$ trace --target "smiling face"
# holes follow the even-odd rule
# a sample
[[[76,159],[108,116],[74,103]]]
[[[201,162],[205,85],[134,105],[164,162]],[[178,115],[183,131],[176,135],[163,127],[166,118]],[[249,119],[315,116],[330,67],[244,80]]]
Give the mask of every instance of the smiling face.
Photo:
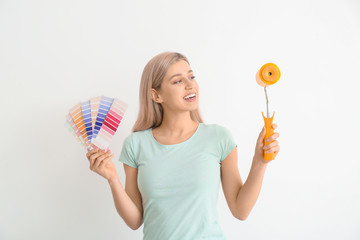
[[[179,60],[179,61],[171,65],[166,73],[159,90],[152,89],[152,94],[153,100],[157,102],[162,104],[163,108],[173,111],[192,111],[198,109],[199,95],[199,89],[198,84],[192,71],[189,64],[183,60]],[[195,93],[195,97],[193,97],[187,100],[184,98],[188,95],[194,93]]]

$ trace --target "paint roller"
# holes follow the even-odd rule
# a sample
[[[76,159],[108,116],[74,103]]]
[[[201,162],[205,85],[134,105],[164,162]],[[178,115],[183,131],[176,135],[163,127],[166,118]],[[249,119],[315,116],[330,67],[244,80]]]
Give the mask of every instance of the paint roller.
[[[278,66],[273,63],[266,63],[257,71],[256,76],[256,82],[262,87],[264,87],[265,94],[266,98],[267,116],[265,117],[262,111],[262,115],[264,120],[265,126],[266,131],[264,139],[264,146],[271,143],[273,141],[265,143],[265,139],[269,137],[274,134],[274,130],[272,127],[273,118],[275,113],[274,111],[272,117],[269,116],[268,99],[266,88],[267,87],[276,83],[280,78],[280,71],[278,67]],[[264,151],[264,160],[268,161],[273,160],[274,160],[275,156],[274,152],[269,153],[265,153],[265,149]]]

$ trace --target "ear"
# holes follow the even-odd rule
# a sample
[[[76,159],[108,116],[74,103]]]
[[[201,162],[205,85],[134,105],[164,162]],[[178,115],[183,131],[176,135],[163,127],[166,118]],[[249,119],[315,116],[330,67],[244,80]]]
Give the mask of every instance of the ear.
[[[151,89],[151,93],[153,101],[155,101],[157,103],[161,103],[162,101],[162,99],[159,93],[153,88]]]

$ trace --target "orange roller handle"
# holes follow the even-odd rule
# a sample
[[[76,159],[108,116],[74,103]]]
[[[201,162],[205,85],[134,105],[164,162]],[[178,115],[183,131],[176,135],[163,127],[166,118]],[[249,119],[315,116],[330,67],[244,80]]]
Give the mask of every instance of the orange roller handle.
[[[273,142],[273,141],[265,143],[265,139],[273,135],[274,131],[274,130],[272,127],[273,119],[275,112],[273,112],[273,116],[270,118],[266,118],[262,111],[263,120],[264,118],[265,128],[266,130],[264,140],[263,139],[264,146],[269,144]],[[264,160],[269,161],[273,160],[275,159],[275,155],[274,152],[268,153],[266,153],[264,152],[268,150],[263,150],[264,154]]]

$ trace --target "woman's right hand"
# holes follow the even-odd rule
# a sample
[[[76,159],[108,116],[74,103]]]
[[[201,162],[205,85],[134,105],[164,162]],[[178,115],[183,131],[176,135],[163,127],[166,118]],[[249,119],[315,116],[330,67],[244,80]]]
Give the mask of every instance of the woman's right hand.
[[[105,150],[101,150],[97,148],[94,148],[85,155],[88,159],[90,163],[90,170],[94,171],[108,180],[108,181],[118,176],[117,175],[116,169],[112,161],[110,160],[113,158],[114,154],[113,155],[109,149],[107,153]]]

